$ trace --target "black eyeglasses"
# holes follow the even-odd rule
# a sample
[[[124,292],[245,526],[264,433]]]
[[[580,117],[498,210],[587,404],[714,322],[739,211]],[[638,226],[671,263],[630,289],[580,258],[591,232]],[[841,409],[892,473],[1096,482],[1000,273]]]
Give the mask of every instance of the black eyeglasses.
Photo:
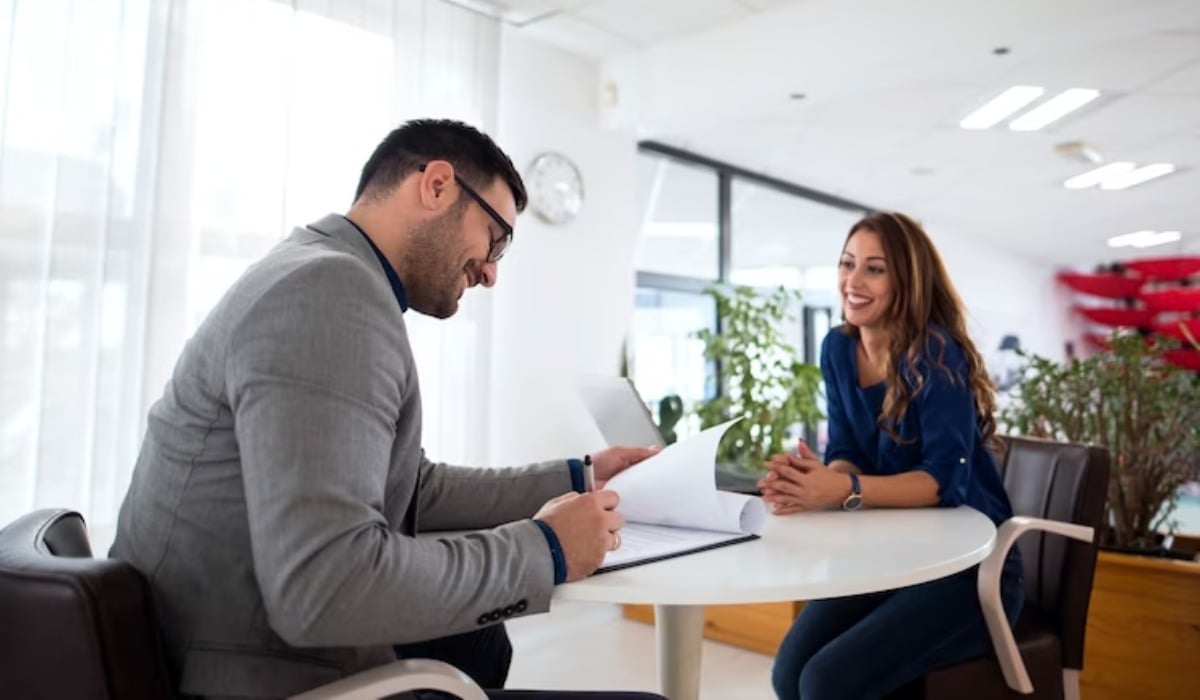
[[[512,241],[514,234],[513,227],[500,216],[491,205],[455,172],[454,177],[456,182],[496,223],[500,227],[502,234],[499,238],[491,239],[487,261],[493,263],[498,262],[506,252]],[[419,166],[419,172],[425,172],[427,164]]]

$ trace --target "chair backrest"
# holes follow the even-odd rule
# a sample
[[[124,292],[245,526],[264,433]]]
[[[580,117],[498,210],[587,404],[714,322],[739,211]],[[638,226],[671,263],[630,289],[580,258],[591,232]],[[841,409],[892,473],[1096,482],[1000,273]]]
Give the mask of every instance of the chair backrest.
[[[1015,514],[1091,526],[1096,531],[1096,541],[1085,543],[1039,532],[1026,533],[1018,542],[1024,563],[1026,605],[1038,608],[1056,628],[1062,642],[1063,666],[1081,670],[1087,614],[1097,558],[1097,543],[1103,532],[1104,507],[1110,470],[1110,458],[1107,450],[1094,446],[1003,436],[1002,455],[997,462]]]
[[[0,531],[0,678],[0,695],[17,698],[89,698],[117,700],[173,697],[149,587],[137,571],[123,561],[92,558],[83,519],[78,513],[59,508],[31,512]]]

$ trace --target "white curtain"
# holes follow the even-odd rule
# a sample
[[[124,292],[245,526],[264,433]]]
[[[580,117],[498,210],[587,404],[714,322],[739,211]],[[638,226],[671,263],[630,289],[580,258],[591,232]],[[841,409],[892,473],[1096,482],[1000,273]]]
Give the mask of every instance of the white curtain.
[[[233,280],[293,227],[349,206],[361,165],[384,134],[404,119],[419,116],[454,117],[491,131],[495,117],[499,27],[490,19],[437,0],[0,0],[0,478],[0,526],[35,507],[62,506],[83,511],[98,549],[106,548],[138,450],[149,406],[159,395],[186,338]],[[490,336],[486,300],[473,295],[454,321],[437,323],[408,314],[427,407],[426,446],[434,457],[455,461],[477,461],[483,452],[468,441],[485,418],[486,360],[476,350]]]

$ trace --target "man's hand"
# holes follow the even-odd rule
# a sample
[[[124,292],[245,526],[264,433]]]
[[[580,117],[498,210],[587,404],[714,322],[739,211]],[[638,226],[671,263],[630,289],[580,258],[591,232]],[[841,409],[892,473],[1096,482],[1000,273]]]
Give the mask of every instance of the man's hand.
[[[603,488],[607,481],[631,466],[662,451],[660,447],[633,447],[615,446],[592,455],[592,461],[595,469],[596,487]]]
[[[801,511],[818,509],[840,504],[851,491],[849,476],[827,468],[804,442],[799,442],[799,455],[776,454],[765,465],[770,472],[758,482],[764,501],[772,506],[772,512],[779,516]]]
[[[616,492],[602,490],[583,494],[570,492],[547,502],[533,517],[548,524],[560,541],[566,563],[568,582],[578,580],[592,574],[602,563],[606,553],[620,547],[619,531],[624,524],[624,518],[615,510],[620,498]]]

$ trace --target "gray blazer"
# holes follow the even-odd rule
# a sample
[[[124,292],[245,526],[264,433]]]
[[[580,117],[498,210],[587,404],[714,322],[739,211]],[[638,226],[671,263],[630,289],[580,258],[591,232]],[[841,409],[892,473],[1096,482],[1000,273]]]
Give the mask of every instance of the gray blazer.
[[[365,239],[344,217],[332,215],[295,232],[236,281],[187,344],[161,399],[151,408],[146,435],[121,513],[112,556],[129,561],[151,581],[170,659],[185,695],[275,697],[296,693],[395,658],[389,646],[464,632],[508,618],[549,610],[554,565],[544,535],[529,518],[544,501],[571,490],[570,472],[563,461],[512,469],[467,469],[429,462],[420,446],[422,404],[403,315],[380,263]],[[482,534],[414,539],[415,532],[491,528]]]

